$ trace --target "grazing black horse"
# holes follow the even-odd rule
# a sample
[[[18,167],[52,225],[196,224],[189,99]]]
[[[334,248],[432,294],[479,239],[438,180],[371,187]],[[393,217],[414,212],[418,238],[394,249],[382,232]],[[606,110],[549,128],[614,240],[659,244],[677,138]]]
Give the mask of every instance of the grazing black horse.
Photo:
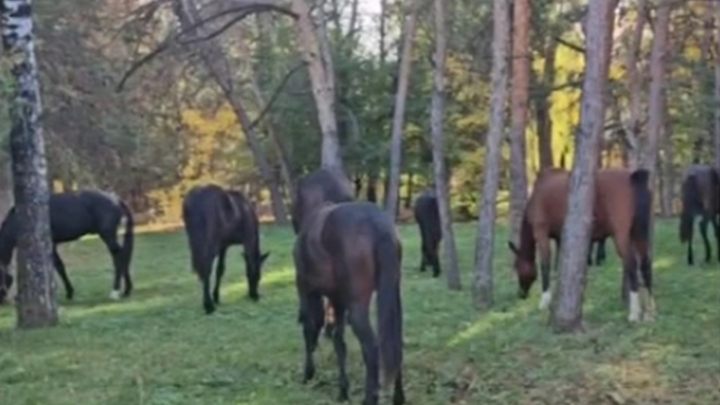
[[[708,224],[712,224],[717,242],[718,258],[720,262],[720,175],[715,167],[704,164],[696,164],[689,167],[686,172],[682,185],[682,209],[680,219],[680,242],[688,243],[687,258],[687,264],[694,265],[693,248],[693,228],[695,216],[701,216],[700,233],[703,239],[706,254],[705,259],[708,264],[711,260],[711,248],[707,233]]]
[[[212,314],[220,300],[220,287],[225,268],[225,258],[227,250],[231,245],[244,245],[244,257],[250,298],[255,301],[259,300],[258,286],[261,276],[261,268],[269,253],[260,254],[259,224],[257,216],[249,201],[238,191],[226,190],[216,184],[193,187],[184,198],[182,214],[191,254],[192,267],[202,283],[203,303],[206,314]],[[212,299],[210,295],[210,281],[213,261],[218,258],[216,269],[216,279]]]
[[[87,234],[97,234],[107,247],[113,259],[115,273],[111,295],[111,299],[119,299],[121,278],[124,282],[124,290],[122,294],[125,298],[130,295],[133,287],[129,269],[133,248],[133,216],[127,205],[113,194],[97,190],[84,190],[75,192],[68,192],[52,194],[49,200],[49,209],[53,247],[52,253],[55,267],[63,282],[68,300],[73,299],[74,289],[68,277],[64,264],[57,251],[58,244],[74,241]],[[13,206],[0,227],[0,279],[13,282],[8,270],[17,241],[19,223]],[[118,244],[117,237],[118,229],[123,218],[125,218],[125,233],[122,246]],[[4,293],[0,287],[0,295]],[[0,302],[4,297],[0,296]]]
[[[434,190],[428,188],[416,198],[414,206],[414,217],[419,227],[421,238],[421,262],[419,270],[424,273],[427,264],[431,266],[433,270],[433,277],[438,277],[441,271],[438,255],[438,250],[439,244],[442,238],[442,231],[439,214],[437,200]]]
[[[403,347],[402,334],[402,311],[400,287],[401,277],[402,246],[393,223],[387,214],[374,204],[365,202],[350,202],[337,204],[327,204],[313,212],[303,223],[294,247],[294,258],[296,269],[296,284],[300,303],[299,321],[303,326],[305,349],[304,382],[311,380],[315,372],[313,356],[324,321],[323,296],[330,300],[335,311],[335,328],[333,339],[339,371],[339,401],[348,400],[349,384],[345,368],[347,351],[344,336],[345,315],[360,343],[366,369],[364,405],[378,405],[379,373],[382,364],[385,384],[394,383],[393,405],[404,404],[402,376]],[[370,302],[376,290],[379,338],[375,335],[370,320]]]
[[[298,181],[291,209],[292,224],[294,231],[297,235],[304,218],[308,217],[316,210],[326,203],[337,203],[353,201],[353,195],[348,180],[344,179],[342,174],[334,172],[325,168],[320,168],[310,173],[303,177]],[[328,338],[332,336],[334,325],[334,316],[332,307],[325,301],[326,306],[325,334]]]

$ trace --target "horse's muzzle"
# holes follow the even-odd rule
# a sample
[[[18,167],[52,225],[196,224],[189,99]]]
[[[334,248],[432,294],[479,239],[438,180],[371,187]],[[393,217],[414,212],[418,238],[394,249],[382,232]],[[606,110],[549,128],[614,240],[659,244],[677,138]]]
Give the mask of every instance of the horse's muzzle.
[[[529,294],[529,292],[521,289],[519,290],[518,291],[518,297],[523,300],[528,298]]]

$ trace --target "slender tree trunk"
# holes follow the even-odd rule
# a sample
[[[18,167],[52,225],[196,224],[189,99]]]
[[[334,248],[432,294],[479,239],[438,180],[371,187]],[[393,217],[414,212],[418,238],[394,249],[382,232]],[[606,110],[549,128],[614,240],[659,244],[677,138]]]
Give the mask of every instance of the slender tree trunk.
[[[661,175],[663,187],[661,205],[662,213],[664,217],[669,217],[674,214],[673,203],[673,199],[675,183],[674,175],[673,171],[674,151],[672,136],[672,126],[668,111],[667,94],[664,93],[662,103],[663,115],[664,119],[662,135],[662,151],[663,149],[662,159],[660,163],[661,167]]]
[[[39,121],[42,111],[36,59],[31,4],[30,0],[3,0],[0,4],[0,13],[2,17],[2,39],[5,56],[11,63],[11,70],[16,82],[15,92],[10,112],[11,127],[10,140],[15,206],[19,225],[17,247],[17,327],[24,329],[55,326],[58,322],[58,315],[55,290],[54,267],[51,253],[53,248],[51,237],[48,205],[50,193],[47,178],[47,165],[42,127]]]
[[[511,156],[510,170],[511,178],[510,202],[511,228],[511,239],[517,243],[524,209],[527,198],[526,136],[529,93],[530,59],[530,43],[529,38],[531,9],[529,0],[514,0],[513,11],[514,15],[513,20],[512,72],[511,115],[511,129],[510,134]]]
[[[287,212],[277,179],[273,172],[247,112],[246,106],[235,88],[231,74],[227,69],[228,64],[225,53],[213,38],[196,45],[200,48],[200,53],[203,63],[231,106],[239,121],[247,142],[264,182],[269,188],[271,195],[271,201],[273,213],[276,222],[283,225],[287,224]],[[178,18],[183,26],[191,26],[198,18],[195,0],[181,0],[176,8]],[[203,26],[198,31],[203,32]]]
[[[576,138],[576,151],[574,155],[574,165],[570,178],[568,205],[568,211],[564,223],[562,236],[560,276],[557,299],[555,300],[551,322],[555,330],[562,332],[579,331],[582,327],[582,309],[586,280],[588,244],[595,196],[595,175],[597,168],[597,151],[604,128],[605,95],[610,57],[607,42],[612,40],[613,11],[617,4],[616,0],[591,0],[588,7],[585,61],[585,73],[581,109],[581,122]]]
[[[716,42],[717,50],[716,48],[715,75],[714,94],[716,103],[714,111],[715,112],[714,117],[715,121],[714,132],[715,166],[720,173],[720,2],[716,2],[716,16],[715,20],[717,37]]]
[[[408,172],[407,183],[407,192],[403,206],[406,209],[410,209],[412,206],[413,197],[414,193],[414,170],[410,169]]]
[[[640,55],[642,36],[646,20],[645,15],[647,7],[647,0],[639,0],[637,8],[637,19],[630,34],[628,45],[625,56],[626,84],[629,96],[629,116],[628,121],[625,126],[625,132],[630,144],[631,150],[628,156],[631,167],[637,167],[639,163],[642,150],[642,146],[640,145],[642,130],[642,93],[643,76],[638,66],[638,59]]]
[[[489,132],[485,141],[485,166],[477,230],[475,257],[475,275],[473,289],[473,303],[477,309],[487,309],[493,305],[493,274],[492,263],[493,259],[497,198],[500,174],[500,152],[504,129],[505,106],[507,95],[507,84],[508,76],[507,57],[509,50],[509,0],[494,0],[493,7],[493,48],[491,80],[492,89],[491,110]]]
[[[535,103],[536,120],[538,139],[538,149],[540,165],[541,169],[552,167],[554,163],[552,145],[552,122],[550,114],[551,103],[550,99],[551,95],[551,90],[555,83],[556,71],[555,65],[557,46],[557,42],[551,38],[544,52],[544,64],[542,81],[538,87],[542,89],[538,96],[534,98]]]
[[[406,16],[403,29],[403,38],[402,53],[400,58],[397,89],[395,96],[394,113],[392,127],[389,184],[387,195],[388,195],[386,209],[394,222],[399,198],[400,177],[402,164],[402,137],[404,128],[405,108],[411,69],[412,53],[412,45],[414,40],[417,11],[417,6],[411,3],[415,0],[408,0],[410,7]]]
[[[461,290],[461,282],[458,265],[457,255],[450,206],[448,184],[446,180],[445,153],[443,127],[445,80],[445,67],[447,48],[446,17],[444,0],[435,0],[435,38],[436,44],[433,76],[434,80],[431,113],[431,127],[432,149],[434,168],[434,176],[443,236],[445,265],[448,287],[454,290]]]
[[[310,9],[306,0],[292,0],[292,10],[298,17],[296,24],[299,45],[301,46],[303,58],[307,65],[317,108],[319,121],[323,136],[321,158],[322,166],[334,170],[344,173],[335,112],[335,83],[331,57],[327,46],[320,45],[326,42],[326,38],[319,42],[310,13]]]

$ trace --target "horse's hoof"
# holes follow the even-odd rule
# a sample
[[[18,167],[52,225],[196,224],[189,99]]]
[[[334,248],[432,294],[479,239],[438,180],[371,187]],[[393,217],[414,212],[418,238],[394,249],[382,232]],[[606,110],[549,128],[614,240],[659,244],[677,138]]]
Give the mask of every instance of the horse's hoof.
[[[548,308],[551,302],[552,297],[551,293],[548,291],[542,293],[540,301],[538,306],[540,310],[544,310]]]
[[[112,290],[110,294],[110,299],[116,301],[120,299],[120,291],[116,290]]]
[[[249,297],[253,302],[258,302],[260,300],[261,296],[260,294],[256,293],[251,293],[250,292]]]
[[[405,398],[404,393],[405,392],[396,390],[393,395],[393,405],[404,405],[405,401]]]
[[[205,304],[204,307],[205,313],[208,315],[210,315],[214,313],[215,311],[215,306],[211,304]]]
[[[304,385],[314,378],[315,370],[314,366],[306,366],[304,373],[303,382]]]
[[[369,398],[367,397],[363,399],[362,405],[378,405],[378,398],[377,394],[376,394]]]
[[[74,296],[74,291],[70,291],[66,293],[66,298],[68,301],[72,301]]]
[[[341,388],[340,392],[337,398],[337,401],[340,402],[345,402],[349,400],[348,390],[347,386],[345,389]]]

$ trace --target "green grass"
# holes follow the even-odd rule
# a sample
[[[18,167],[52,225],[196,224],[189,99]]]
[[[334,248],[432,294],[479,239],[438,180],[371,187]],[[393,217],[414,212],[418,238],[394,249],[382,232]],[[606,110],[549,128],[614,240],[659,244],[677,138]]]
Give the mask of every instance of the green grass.
[[[70,304],[61,298],[61,326],[50,330],[15,331],[13,307],[0,306],[0,404],[106,405],[127,404],[227,404],[232,405],[335,404],[337,371],[331,343],[323,337],[316,355],[318,370],[315,380],[307,385],[300,384],[303,353],[290,251],[293,239],[290,229],[267,227],[263,229],[264,247],[272,251],[261,286],[262,300],[257,305],[246,299],[244,271],[238,248],[231,250],[221,306],[214,316],[203,315],[198,283],[190,271],[185,236],[181,232],[139,235],[133,268],[136,291],[129,301],[110,302],[111,265],[109,257],[97,239],[65,246],[62,253],[76,288],[76,300]],[[607,265],[591,269],[585,307],[586,334],[570,336],[553,334],[546,325],[547,315],[537,309],[539,295],[537,284],[529,300],[518,301],[503,230],[498,234],[495,266],[497,303],[493,311],[483,315],[472,310],[469,291],[473,258],[474,224],[456,225],[465,289],[451,293],[444,282],[418,272],[419,242],[415,225],[401,227],[405,251],[403,289],[405,317],[405,384],[409,405],[437,404],[714,404],[720,402],[720,295],[717,263],[691,268],[685,265],[684,248],[676,242],[676,221],[657,224],[655,269],[658,318],[655,322],[629,326],[619,298],[619,266],[610,244]],[[363,368],[356,338],[348,332],[351,403],[361,403]],[[388,403],[388,392],[383,393],[383,403]]]

